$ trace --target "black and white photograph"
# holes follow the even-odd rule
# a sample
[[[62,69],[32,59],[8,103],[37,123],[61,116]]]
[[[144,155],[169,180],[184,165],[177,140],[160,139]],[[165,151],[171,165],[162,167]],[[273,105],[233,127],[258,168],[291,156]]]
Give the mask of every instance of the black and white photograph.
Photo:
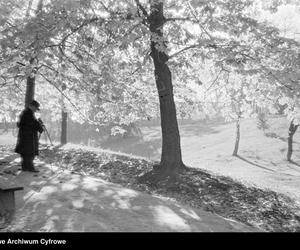
[[[68,245],[67,233],[79,233],[77,239],[90,233],[139,233],[210,233],[240,233],[255,234],[300,232],[300,127],[300,30],[300,0],[0,0],[0,248],[4,245],[34,245],[47,246]]]

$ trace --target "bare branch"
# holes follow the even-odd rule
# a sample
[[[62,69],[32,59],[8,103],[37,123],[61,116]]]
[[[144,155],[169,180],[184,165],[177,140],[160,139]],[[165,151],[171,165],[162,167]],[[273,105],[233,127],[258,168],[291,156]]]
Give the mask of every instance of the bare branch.
[[[110,13],[110,9],[109,11],[108,7],[106,7],[104,3],[101,1],[100,2],[100,3],[105,10],[109,13]]]
[[[89,118],[85,117],[77,106],[72,102],[68,96],[66,96],[64,92],[57,86],[56,85],[55,83],[50,80],[43,74],[39,72],[38,71],[39,75],[40,75],[49,83],[59,91],[70,103],[82,117],[85,120],[90,121]]]
[[[148,21],[149,15],[144,7],[140,4],[139,0],[135,0],[136,3],[138,7],[142,12],[143,14],[147,19]]]
[[[60,42],[60,43],[55,46],[60,46],[62,44],[71,36],[77,32],[84,27],[90,24],[100,21],[104,21],[104,19],[97,17],[93,17],[93,18],[83,21],[84,22],[75,28],[71,29],[71,32],[64,37]]]
[[[38,68],[45,67],[49,69],[55,73],[57,75],[62,72],[60,72],[54,68],[48,65],[43,64]],[[98,98],[106,102],[113,103],[114,103],[114,101],[101,97]],[[62,77],[62,79],[64,79],[68,81],[72,81],[72,79],[63,74]],[[82,86],[88,86],[89,84],[88,82],[83,79],[80,80],[85,84],[81,85]],[[90,91],[85,88],[80,88],[88,92]]]
[[[194,20],[189,17],[167,17],[169,18],[165,18],[165,22],[172,21],[186,21],[191,22],[196,24],[200,23],[198,21]]]
[[[216,78],[215,78],[211,84],[204,92],[205,93],[207,93],[212,86],[217,82],[220,76],[223,71],[223,69],[221,69],[218,74]]]
[[[81,73],[84,74],[84,72],[78,67],[74,61],[67,56],[66,55],[61,47],[58,47],[61,53],[67,60],[69,62]]]
[[[169,56],[169,60],[170,59],[173,57],[174,57],[183,52],[190,49],[201,47],[204,45],[202,44],[196,43],[198,44],[194,44],[186,47],[180,50]]]
[[[7,83],[7,79],[3,76],[0,77],[4,80],[4,83],[1,84],[0,87],[4,87]]]
[[[190,8],[191,12],[195,19],[196,21],[197,19],[197,23],[199,26],[204,32],[211,40],[214,40],[213,36],[210,34],[208,32],[203,26],[200,21],[197,17],[194,12],[195,12],[197,13],[195,9],[192,7],[190,3],[188,3],[188,7]]]

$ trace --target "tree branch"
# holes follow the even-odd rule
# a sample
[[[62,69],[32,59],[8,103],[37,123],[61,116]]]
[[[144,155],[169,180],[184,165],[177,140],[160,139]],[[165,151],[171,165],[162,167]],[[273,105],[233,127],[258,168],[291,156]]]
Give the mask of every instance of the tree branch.
[[[42,76],[45,80],[58,90],[70,103],[82,117],[85,120],[90,121],[90,119],[84,116],[78,107],[71,101],[69,97],[65,95],[61,89],[54,84],[56,83],[54,83],[50,80],[43,74],[40,72],[37,73]]]
[[[189,17],[167,17],[169,18],[165,18],[165,22],[172,21],[187,21],[197,24],[199,24],[199,22],[194,20]]]
[[[202,44],[195,44],[188,46],[180,50],[169,56],[169,59],[171,59],[171,58],[176,56],[181,53],[187,50],[203,46]]]
[[[146,18],[148,22],[149,16],[149,15],[144,7],[140,4],[139,0],[135,0],[136,3],[138,7],[142,12],[145,17],[146,17]]]
[[[68,34],[61,40],[60,44],[63,44],[68,38],[69,37],[81,29],[85,26],[86,26],[94,22],[101,21],[99,20],[104,21],[104,19],[97,17],[93,17],[95,18],[92,18],[88,20],[83,21],[83,23],[77,27],[70,30],[72,31],[72,32]]]
[[[55,73],[56,75],[60,73],[62,73],[48,65],[43,64],[40,68],[43,66],[49,69]],[[102,100],[106,102],[113,103],[115,102],[113,101],[102,97],[98,97]],[[68,81],[72,81],[71,78],[68,77],[64,75],[62,75],[62,78]],[[83,79],[80,80],[85,84],[83,85],[88,86],[89,83],[87,82]],[[80,88],[83,89],[84,91],[91,92],[85,88]]]
[[[84,74],[84,72],[77,66],[73,60],[72,60],[67,56],[65,54],[62,48],[60,47],[58,47],[61,53],[67,60],[69,62],[81,73]]]
[[[220,76],[223,71],[222,67],[218,74],[216,78],[215,78],[211,84],[204,92],[204,94],[208,92],[211,87],[216,83]]]

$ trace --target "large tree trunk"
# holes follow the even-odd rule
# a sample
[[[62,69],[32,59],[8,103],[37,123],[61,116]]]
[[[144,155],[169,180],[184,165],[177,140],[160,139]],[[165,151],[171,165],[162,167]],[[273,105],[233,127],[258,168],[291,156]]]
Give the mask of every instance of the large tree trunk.
[[[177,119],[176,115],[176,111],[173,93],[172,78],[171,73],[167,64],[168,56],[166,53],[166,46],[163,41],[163,33],[162,29],[165,19],[163,13],[163,2],[157,0],[153,0],[151,3],[151,12],[149,17],[150,25],[150,31],[152,32],[151,45],[151,54],[154,64],[156,84],[159,96],[160,110],[162,134],[162,150],[160,166],[156,169],[169,174],[171,174],[184,167],[182,160],[181,148],[180,143],[180,138]]]
[[[293,150],[293,137],[299,125],[295,125],[292,120],[290,124],[288,136],[288,143],[287,160],[290,161],[291,161],[291,158]]]
[[[34,99],[35,91],[35,86],[36,72],[36,68],[34,68],[31,73],[27,76],[26,86],[25,101],[25,106],[26,108],[33,99]],[[36,12],[35,12],[37,16],[40,15],[41,12],[43,7],[43,0],[39,0],[37,7]],[[32,1],[30,1],[29,4],[26,14],[26,17],[29,17],[30,9],[32,5]],[[33,65],[36,59],[34,55],[29,61],[30,65]],[[38,47],[35,47],[35,53],[36,55],[39,49]],[[38,34],[36,34],[36,40],[38,40]]]
[[[235,145],[234,150],[232,155],[235,156],[239,155],[238,154],[239,145],[240,139],[240,118],[239,116],[236,122],[236,134]]]
[[[68,113],[63,110],[62,109],[62,114],[61,129],[61,145],[63,145],[67,143],[67,121]]]
[[[35,89],[35,75],[32,75],[27,77],[26,87],[25,102],[25,107],[28,107],[29,103],[34,99]]]

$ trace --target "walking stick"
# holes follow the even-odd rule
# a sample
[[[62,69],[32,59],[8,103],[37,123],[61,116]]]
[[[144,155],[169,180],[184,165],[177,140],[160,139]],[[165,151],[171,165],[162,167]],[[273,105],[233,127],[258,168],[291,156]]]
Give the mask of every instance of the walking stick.
[[[45,132],[46,137],[45,138],[47,142],[47,136],[50,142],[51,146],[54,146],[51,139],[48,131],[45,125],[41,122],[40,123],[43,128],[43,129],[46,133]],[[41,134],[40,132],[38,140],[39,139],[40,139],[42,132]]]
[[[45,131],[48,138],[50,142],[51,146],[53,146],[53,144],[48,131],[44,124],[42,125],[44,130]]]
[[[47,136],[51,144],[52,147],[53,145],[53,144],[48,131],[44,124],[41,124],[43,128],[46,133],[45,132],[46,137],[45,135],[46,142],[47,144]],[[52,173],[54,173],[51,163],[50,166]],[[39,140],[40,138],[42,133],[39,134]],[[49,149],[48,145],[47,147],[46,145],[46,149]]]

